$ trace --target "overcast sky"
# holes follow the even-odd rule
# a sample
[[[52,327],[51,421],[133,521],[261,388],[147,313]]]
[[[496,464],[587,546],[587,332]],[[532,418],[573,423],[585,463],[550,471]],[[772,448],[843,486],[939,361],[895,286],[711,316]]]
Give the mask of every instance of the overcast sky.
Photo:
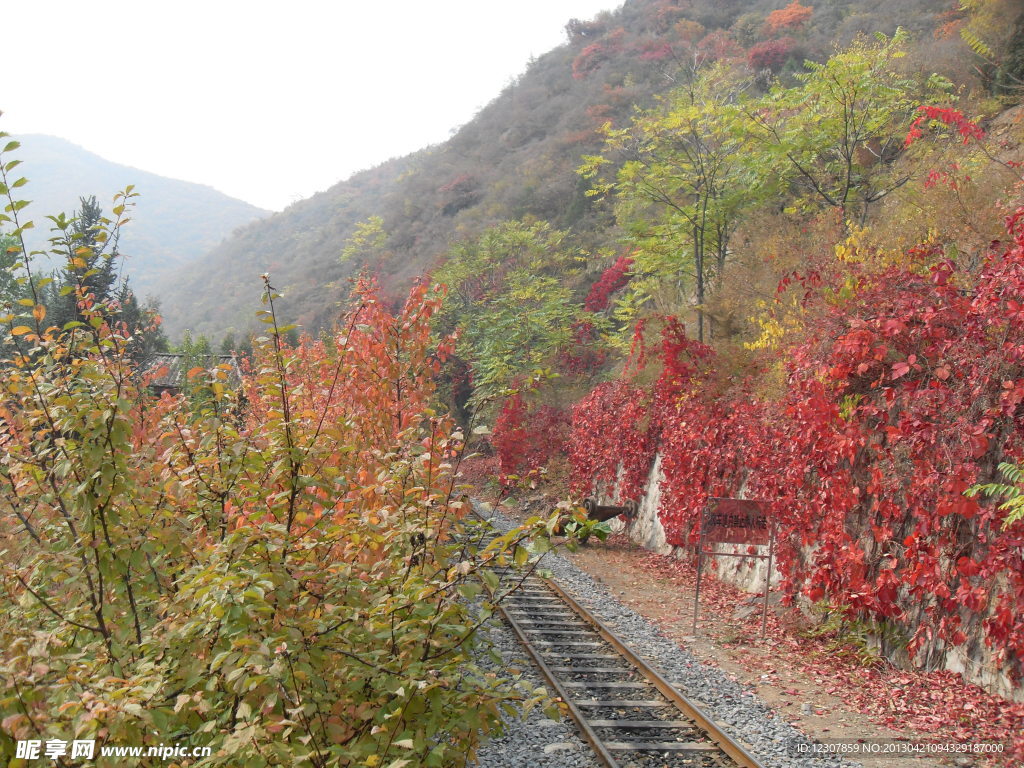
[[[622,3],[614,0],[525,0],[501,4],[487,0],[332,0],[249,1],[223,0],[124,3],[44,0],[4,3],[4,76],[0,94],[0,128],[12,134],[43,133],[62,137],[108,159],[167,176],[202,183],[262,207],[278,210],[371,165],[445,139],[526,68],[528,60],[564,42],[563,26],[571,17],[588,18]]]

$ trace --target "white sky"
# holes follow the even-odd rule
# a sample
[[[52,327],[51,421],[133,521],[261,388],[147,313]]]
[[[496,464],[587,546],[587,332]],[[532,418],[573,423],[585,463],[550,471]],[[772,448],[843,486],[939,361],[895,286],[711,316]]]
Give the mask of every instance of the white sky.
[[[447,138],[525,69],[528,60],[564,42],[563,26],[571,17],[588,18],[621,4],[621,0],[524,0],[503,4],[486,0],[277,0],[205,0],[106,2],[102,0],[24,0],[3,4],[3,79],[0,88],[0,129],[12,134],[43,133],[62,137],[110,160],[179,179],[208,184],[230,195],[274,211],[328,187],[359,170]]]

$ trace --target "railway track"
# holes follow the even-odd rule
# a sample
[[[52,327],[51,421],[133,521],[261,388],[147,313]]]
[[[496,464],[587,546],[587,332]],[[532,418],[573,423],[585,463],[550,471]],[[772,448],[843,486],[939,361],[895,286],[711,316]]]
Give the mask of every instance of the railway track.
[[[514,567],[494,569],[501,580],[492,594],[501,613],[552,689],[564,704],[584,739],[590,744],[600,762],[609,768],[763,768],[762,764],[637,655],[605,625],[551,581]]]

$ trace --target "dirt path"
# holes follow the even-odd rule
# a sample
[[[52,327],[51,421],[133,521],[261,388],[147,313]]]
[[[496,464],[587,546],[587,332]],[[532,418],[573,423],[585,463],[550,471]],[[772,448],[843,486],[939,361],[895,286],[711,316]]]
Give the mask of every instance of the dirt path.
[[[720,667],[737,680],[752,687],[763,700],[815,739],[832,738],[896,738],[904,734],[878,728],[859,713],[847,711],[838,697],[824,693],[797,668],[788,666],[769,643],[743,641],[736,627],[737,620],[731,616],[717,616],[713,607],[704,606],[698,635],[692,635],[693,591],[669,575],[653,572],[646,566],[649,553],[618,535],[608,542],[588,546],[568,556],[575,564],[606,585],[621,601],[660,626],[667,636],[702,660]],[[891,759],[862,762],[866,765],[893,768],[922,765],[922,761]]]

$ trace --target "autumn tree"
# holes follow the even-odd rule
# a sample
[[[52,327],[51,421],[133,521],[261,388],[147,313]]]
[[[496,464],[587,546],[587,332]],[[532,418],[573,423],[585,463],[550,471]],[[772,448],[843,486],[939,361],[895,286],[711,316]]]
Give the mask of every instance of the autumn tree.
[[[799,0],[793,0],[785,7],[772,12],[766,17],[765,27],[770,34],[775,34],[783,30],[797,30],[804,26],[813,14],[813,7],[801,5]]]
[[[558,515],[496,538],[475,527],[454,477],[466,439],[450,418],[432,409],[433,378],[452,341],[431,335],[439,300],[419,285],[400,309],[390,312],[370,284],[362,283],[343,325],[326,339],[287,344],[277,296],[267,277],[261,314],[266,334],[256,343],[244,419],[224,366],[192,373],[206,398],[150,397],[128,354],[128,336],[105,305],[79,301],[80,320],[63,329],[47,324],[44,306],[19,306],[1,317],[17,346],[0,360],[5,369],[0,414],[0,686],[0,753],[10,755],[18,739],[97,739],[105,746],[155,747],[171,733],[178,744],[211,750],[196,766],[426,766],[441,768],[465,766],[486,733],[499,729],[513,706],[540,702],[544,692],[482,667],[488,637],[481,631],[510,585],[494,567],[534,561],[546,545],[527,538],[556,528]],[[0,216],[20,240],[25,226],[5,175],[8,213]],[[28,288],[35,291],[28,258],[24,259]]]
[[[779,173],[795,192],[798,205],[811,208],[823,205],[837,209],[844,218],[865,219],[870,206],[907,182],[911,175],[892,163],[901,148],[916,107],[924,100],[936,100],[947,93],[951,84],[936,75],[923,81],[900,73],[897,62],[905,55],[906,33],[899,31],[892,38],[860,39],[822,63],[807,62],[808,71],[795,76],[800,84],[791,88],[777,82],[763,98],[747,106],[747,114],[763,149],[744,158],[764,173]]]
[[[639,277],[630,285],[634,303],[643,301],[668,285],[676,287],[671,303],[683,305],[692,289],[697,317],[697,335],[702,341],[705,335],[705,303],[711,279],[723,275],[731,238],[742,210],[757,193],[758,182],[741,160],[751,146],[739,100],[750,82],[723,64],[703,70],[694,80],[673,92],[660,107],[637,115],[628,128],[607,130],[604,155],[587,158],[580,172],[595,180],[595,191],[616,196],[618,218],[630,231],[635,248],[633,271]]]

